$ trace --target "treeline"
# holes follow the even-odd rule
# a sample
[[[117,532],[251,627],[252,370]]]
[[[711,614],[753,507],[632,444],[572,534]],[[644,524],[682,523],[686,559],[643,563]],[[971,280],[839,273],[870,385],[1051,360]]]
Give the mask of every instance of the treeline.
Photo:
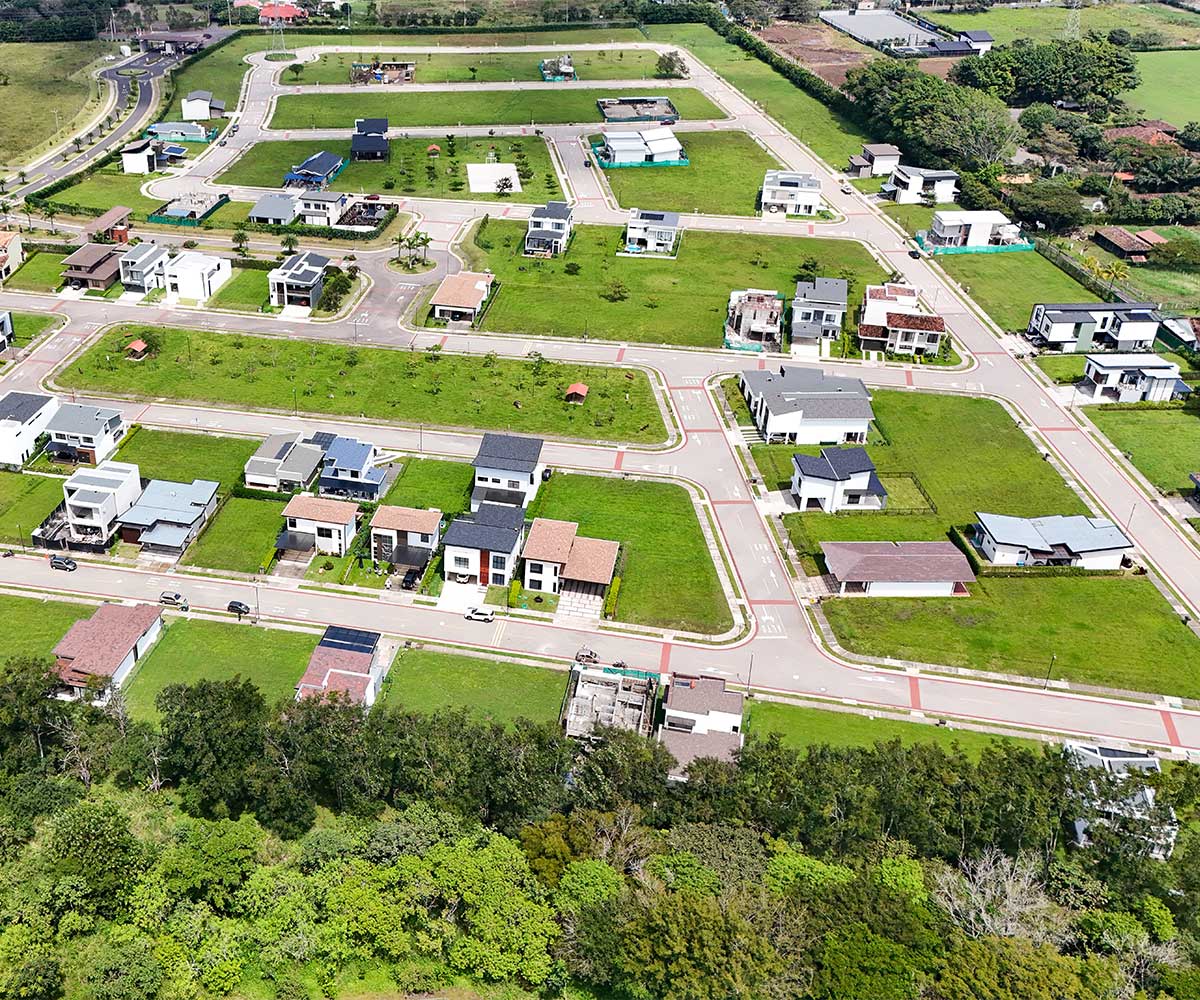
[[[94,4],[87,0],[8,0],[0,5],[0,42],[35,42],[92,40],[105,27],[111,8],[120,4]]]

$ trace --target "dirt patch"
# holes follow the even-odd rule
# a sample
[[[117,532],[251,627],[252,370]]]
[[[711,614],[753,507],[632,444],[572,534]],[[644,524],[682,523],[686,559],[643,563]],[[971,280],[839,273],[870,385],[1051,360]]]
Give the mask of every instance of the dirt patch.
[[[919,63],[920,70],[943,79],[947,78],[951,68],[963,57],[938,57],[921,59]]]
[[[879,55],[876,51],[823,23],[806,24],[778,23],[758,32],[759,37],[780,52],[821,77],[832,85],[840,87],[850,69],[863,64]]]

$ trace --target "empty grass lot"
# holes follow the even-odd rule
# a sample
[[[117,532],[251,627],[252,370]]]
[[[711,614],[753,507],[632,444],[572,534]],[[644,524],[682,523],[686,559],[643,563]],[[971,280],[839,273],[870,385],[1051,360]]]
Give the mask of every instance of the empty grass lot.
[[[789,293],[794,289],[793,275],[806,255],[817,257],[827,273],[850,272],[850,302],[859,301],[864,283],[881,282],[885,275],[863,247],[850,241],[688,231],[683,234],[678,259],[673,261],[615,257],[623,235],[619,227],[578,225],[566,255],[547,261],[522,257],[523,223],[492,220],[481,236],[477,231],[464,245],[475,267],[494,270],[502,286],[482,325],[490,331],[604,339],[714,347],[721,345],[729,290],[740,287],[774,288]],[[567,266],[579,265],[579,274],[567,274]],[[616,294],[615,282],[623,286],[622,298]],[[491,247],[479,251],[479,239]]]
[[[1193,405],[1186,408],[1127,410],[1098,406],[1087,406],[1086,414],[1112,443],[1130,458],[1135,467],[1160,490],[1171,493],[1185,492],[1195,488],[1188,475],[1198,469],[1197,457],[1200,453],[1200,409]]]
[[[448,515],[459,514],[469,509],[474,476],[472,465],[467,463],[425,458],[408,458],[384,498],[383,504],[430,509],[435,508]]]
[[[1100,4],[1084,6],[1079,13],[1083,32],[1096,31],[1103,34],[1114,28],[1122,28],[1134,33],[1149,31],[1161,32],[1180,43],[1200,44],[1200,15],[1151,3],[1113,5]],[[956,31],[980,29],[990,31],[998,44],[1007,44],[1018,38],[1029,38],[1042,41],[1062,38],[1068,13],[1064,6],[1007,10],[994,9],[978,14],[938,13],[931,19]]]
[[[119,166],[110,166],[83,177],[79,182],[56,193],[51,200],[57,204],[78,206],[104,212],[115,205],[122,205],[130,209],[136,217],[143,219],[163,204],[162,199],[145,197],[139,189],[154,175],[127,175],[122,173]]]
[[[20,268],[4,282],[4,287],[11,291],[54,292],[62,285],[61,273],[64,268],[62,264],[65,254],[38,252],[28,256]]]
[[[0,595],[0,617],[5,623],[3,648],[0,652],[0,661],[21,657],[34,657],[52,660],[53,649],[75,621],[91,616],[97,608],[93,605],[6,595]]]
[[[28,544],[31,531],[39,526],[63,499],[62,480],[28,474],[0,471],[0,542],[11,544]]]
[[[163,344],[157,355],[135,365],[120,361],[124,344],[147,328],[126,324],[111,331],[57,376],[64,386],[135,395],[342,415],[618,441],[658,442],[667,436],[647,375],[631,369],[437,354],[342,346],[169,328],[155,328]],[[590,384],[587,404],[577,407],[562,400],[564,389],[576,380]]]
[[[927,229],[931,226],[934,212],[938,210],[952,210],[959,207],[954,203],[942,204],[933,207],[920,204],[899,204],[888,202],[883,205],[883,211],[896,222],[910,235],[914,235],[918,230]]]
[[[188,483],[195,479],[205,479],[219,482],[223,493],[240,480],[245,463],[258,447],[259,440],[149,429],[140,427],[123,443],[114,460],[138,464],[141,477]]]
[[[56,317],[48,314],[12,312],[12,316],[15,344],[22,346],[30,344],[46,331],[56,324]]]
[[[548,50],[543,52],[411,53],[406,56],[399,53],[379,54],[384,59],[409,59],[416,62],[415,83],[541,81],[540,62],[558,55],[561,50]],[[653,51],[612,49],[607,51],[584,50],[575,54],[573,59],[579,80],[624,80],[653,78],[659,54]],[[348,82],[352,62],[372,62],[375,53],[325,53],[314,63],[306,64],[298,79],[286,71],[283,78],[286,83],[311,84],[342,84]]]
[[[1070,384],[1076,382],[1082,377],[1085,364],[1085,355],[1073,353],[1065,354],[1050,353],[1037,356],[1035,363],[1052,381],[1061,384]]]
[[[632,481],[559,473],[543,486],[531,507],[530,516],[576,521],[582,535],[619,541],[622,547],[617,571],[622,577],[616,618],[624,622],[704,633],[720,633],[731,626],[732,620],[690,496],[684,488],[671,484]]]
[[[1042,577],[1025,578],[983,578],[970,586],[970,598],[890,599],[834,599],[821,605],[842,644],[854,652],[1045,678],[1052,656],[1056,657],[1050,678],[1186,697],[1200,697],[1200,681],[1195,670],[1200,643],[1147,579],[1128,577]]]
[[[645,206],[660,210],[732,215],[755,215],[764,171],[781,167],[777,160],[744,133],[716,131],[712,132],[677,132],[678,137],[690,162],[688,166],[610,169],[603,172],[619,204],[625,208]]]
[[[1100,301],[1097,296],[1035,251],[992,254],[943,255],[935,259],[968,293],[1003,330],[1020,331],[1026,328],[1034,304],[1041,302],[1085,302]]]
[[[207,301],[208,307],[257,313],[265,305],[269,304],[270,291],[269,287],[268,272],[254,268],[243,268],[233,267],[231,278],[215,292]]]
[[[159,716],[154,700],[164,688],[173,684],[193,684],[201,680],[226,680],[239,676],[254,683],[269,703],[292,698],[295,684],[303,673],[320,636],[238,624],[196,620],[171,620],[162,637],[143,659],[126,687],[128,709],[136,719],[154,720]]]
[[[257,574],[271,554],[273,543],[283,526],[282,513],[284,502],[231,497],[222,506],[198,538],[190,546],[183,559],[185,564],[220,570]]]
[[[1132,107],[1140,109],[1149,117],[1162,118],[1180,127],[1200,117],[1196,94],[1196,82],[1200,75],[1200,52],[1192,51],[1168,51],[1139,53],[1137,57],[1142,83],[1125,98]],[[1200,15],[1192,15],[1197,27],[1194,40],[1200,42]],[[1171,13],[1183,13],[1172,9]]]
[[[568,676],[565,672],[462,655],[418,649],[401,653],[393,664],[384,683],[381,703],[390,709],[429,713],[444,709],[465,708],[483,718],[508,724],[521,717],[539,722],[549,722],[557,719]]]
[[[559,124],[603,121],[596,100],[621,93],[610,89],[561,89],[390,93],[364,88],[362,93],[284,94],[278,98],[270,129],[339,128],[351,127],[357,117],[387,117],[392,128],[443,126]],[[720,120],[727,116],[697,89],[672,88],[668,93],[682,120]]]

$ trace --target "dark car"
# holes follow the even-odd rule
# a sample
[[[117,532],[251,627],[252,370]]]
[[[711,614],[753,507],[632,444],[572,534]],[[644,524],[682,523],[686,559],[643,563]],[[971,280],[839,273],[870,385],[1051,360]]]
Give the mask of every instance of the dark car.
[[[68,557],[59,555],[50,556],[49,564],[52,569],[70,572],[77,570],[77,563],[72,559]]]
[[[920,251],[914,249],[908,251],[908,255],[913,259],[920,259],[921,255]]]
[[[414,590],[420,579],[420,573],[415,569],[408,569],[402,580],[401,587],[406,590]]]
[[[227,611],[235,614],[241,617],[245,615],[249,615],[251,610],[249,605],[241,601],[233,600],[228,603],[227,607]]]

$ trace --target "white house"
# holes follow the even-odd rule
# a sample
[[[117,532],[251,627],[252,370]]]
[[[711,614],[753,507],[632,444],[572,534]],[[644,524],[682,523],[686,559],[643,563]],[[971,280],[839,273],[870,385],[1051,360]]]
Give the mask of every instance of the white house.
[[[724,678],[676,674],[672,677],[664,697],[664,713],[658,740],[675,757],[676,767],[669,771],[669,778],[679,781],[686,780],[688,768],[694,760],[704,758],[732,761],[743,744],[744,736],[742,730],[744,699],[742,693],[728,690]]]
[[[25,259],[22,236],[18,231],[0,231],[0,282],[6,279],[22,266]]]
[[[104,603],[89,617],[75,622],[54,649],[56,671],[62,686],[60,695],[71,700],[86,697],[101,686],[118,690],[128,678],[140,660],[160,636],[162,629],[162,612],[159,607],[145,604],[130,605]],[[100,704],[107,700],[106,692],[97,699]]]
[[[1087,847],[1091,842],[1089,831],[1092,822],[1109,826],[1115,819],[1150,823],[1147,833],[1151,857],[1165,861],[1172,853],[1178,832],[1174,810],[1157,806],[1155,788],[1146,781],[1146,776],[1161,772],[1161,762],[1150,752],[1066,741],[1064,748],[1081,780],[1079,784],[1095,815],[1089,819],[1081,817],[1074,822],[1074,841],[1081,847]]]
[[[248,214],[248,221],[252,223],[270,225],[287,226],[294,222],[300,214],[301,206],[301,198],[294,194],[281,192],[271,192],[261,196],[251,208]]]
[[[614,166],[633,164],[676,164],[685,159],[683,147],[671,129],[664,125],[633,132],[603,132],[599,157],[606,164]]]
[[[489,585],[507,586],[514,575],[524,531],[524,511],[520,507],[484,502],[470,515],[461,515],[452,520],[444,534],[443,566],[446,577],[463,583],[474,582],[483,588]]]
[[[66,519],[71,540],[101,544],[107,544],[115,532],[118,520],[137,500],[141,493],[140,471],[137,465],[104,461],[94,469],[79,469],[63,483]]]
[[[473,322],[479,315],[491,293],[495,278],[491,273],[461,271],[444,278],[429,301],[433,317],[449,321],[460,321]]]
[[[897,165],[892,171],[888,181],[881,186],[881,194],[899,204],[918,204],[922,203],[943,204],[954,202],[958,192],[957,184],[960,174],[951,170],[936,170],[903,165]]]
[[[669,255],[673,253],[679,234],[680,225],[678,213],[663,211],[651,211],[631,208],[626,228],[625,243],[627,252]]]
[[[244,475],[246,486],[253,489],[287,492],[309,488],[321,470],[324,458],[324,450],[319,446],[303,442],[301,433],[291,432],[269,436],[244,465]]]
[[[546,466],[541,457],[543,443],[542,439],[495,433],[485,433],[473,462],[475,477],[470,506],[472,511],[478,510],[481,504],[500,504],[523,508],[533,500],[542,481]]]
[[[225,116],[225,102],[214,98],[211,91],[203,90],[193,90],[183,97],[181,104],[183,120],[191,122],[204,121]]]
[[[882,510],[887,504],[887,491],[877,476],[874,463],[862,447],[845,448],[823,448],[819,456],[794,454],[791,491],[800,510],[822,510],[828,513],[836,513],[842,510]]]
[[[573,214],[570,206],[564,201],[550,201],[534,210],[528,219],[524,247],[524,254],[539,256],[556,256],[565,250],[573,228]]]
[[[122,171],[126,174],[144,175],[155,172],[157,165],[157,158],[154,140],[147,138],[128,144],[121,148]]]
[[[1077,384],[1078,391],[1090,396],[1093,402],[1165,402],[1190,392],[1190,387],[1181,380],[1178,365],[1158,355],[1150,353],[1130,354],[1090,354],[1086,356],[1083,379]]]
[[[777,369],[747,370],[740,374],[739,385],[756,426],[768,443],[817,444],[859,443],[865,441],[873,414],[869,393],[861,379],[831,376],[817,369],[781,366]]]
[[[830,344],[841,337],[848,304],[848,282],[842,278],[817,277],[813,280],[798,281],[792,305],[791,330],[791,352],[794,356],[814,359],[828,355]]]
[[[127,291],[147,293],[154,289],[166,287],[166,275],[169,258],[167,250],[152,242],[142,242],[130,248],[120,259],[120,282]]]
[[[289,255],[280,266],[268,272],[269,297],[272,306],[287,307],[314,308],[320,300],[323,289],[323,276],[330,259],[311,250]]]
[[[356,535],[358,507],[355,503],[298,493],[291,498],[282,513],[286,524],[277,541],[278,549],[304,552],[314,549],[318,552],[338,556],[345,555]]]
[[[324,227],[335,227],[342,216],[349,201],[348,195],[332,191],[308,190],[300,195],[300,220],[303,224]]]
[[[1097,348],[1109,348],[1122,352],[1151,351],[1161,322],[1155,304],[1146,302],[1126,303],[1039,303],[1034,306],[1025,333],[1035,345],[1045,349],[1070,353],[1085,353]]]
[[[10,391],[0,398],[0,465],[20,467],[33,456],[36,444],[60,405],[57,397],[47,395],[15,391]]]
[[[975,581],[975,576],[965,555],[951,542],[926,541],[910,542],[830,542],[820,543],[827,568],[842,595],[859,595],[873,597],[941,597],[967,594],[966,584]]]
[[[123,417],[119,411],[85,404],[63,403],[59,407],[45,429],[51,438],[45,449],[52,454],[70,461],[91,464],[103,462],[114,454],[126,429]]]
[[[214,294],[231,276],[231,262],[227,258],[185,250],[168,263],[166,269],[166,288],[169,295],[202,303]]]
[[[935,210],[931,225],[924,238],[927,245],[932,248],[958,247],[975,248],[1021,243],[1020,227],[1012,222],[1003,213],[994,210],[972,211],[957,210]]]
[[[218,482],[198,479],[190,483],[150,480],[135,504],[118,517],[118,532],[122,542],[140,545],[143,550],[178,556],[199,533],[216,508]]]
[[[150,126],[147,130],[150,137],[158,140],[180,142],[208,142],[210,133],[203,125],[193,122],[161,122]]]
[[[439,543],[441,531],[442,515],[438,509],[423,509],[381,504],[370,520],[371,541],[370,548],[373,561],[388,563],[394,566],[424,567]]]
[[[368,709],[374,704],[390,664],[390,658],[380,650],[381,633],[354,628],[330,625],[312,652],[306,671],[296,685],[296,701],[309,697],[322,699],[337,696]]]
[[[786,170],[768,170],[765,174],[761,191],[761,209],[763,213],[782,213],[786,215],[797,215],[810,216],[816,214],[821,204],[821,183],[812,173]]]
[[[15,336],[15,332],[11,310],[0,310],[0,352],[7,350],[14,346]]]
[[[901,150],[893,144],[876,143],[874,144],[863,144],[861,154],[855,154],[850,157],[847,172],[851,177],[863,178],[873,176],[887,176],[900,164]]]
[[[897,354],[937,354],[946,331],[944,319],[940,316],[925,311],[920,303],[916,289],[906,285],[891,283],[881,286],[869,286],[865,289],[863,302],[860,310],[858,334],[861,348]]]
[[[783,297],[776,290],[750,289],[739,289],[730,293],[724,330],[726,347],[736,344],[761,344],[766,350],[779,350],[781,346],[784,308]]]
[[[990,51],[994,43],[994,38],[990,32],[985,30],[960,30],[957,36],[958,40],[967,43],[976,55],[983,55]]]
[[[620,546],[618,542],[578,535],[578,523],[536,517],[531,523],[522,552],[524,563],[524,584],[527,589],[554,594],[589,595],[599,600],[612,581]]]
[[[1120,569],[1123,557],[1133,549],[1133,543],[1110,519],[1081,516],[1053,516],[1026,518],[977,512],[974,542],[986,559],[997,565],[1024,566],[1074,566],[1091,570],[1113,570]]]

